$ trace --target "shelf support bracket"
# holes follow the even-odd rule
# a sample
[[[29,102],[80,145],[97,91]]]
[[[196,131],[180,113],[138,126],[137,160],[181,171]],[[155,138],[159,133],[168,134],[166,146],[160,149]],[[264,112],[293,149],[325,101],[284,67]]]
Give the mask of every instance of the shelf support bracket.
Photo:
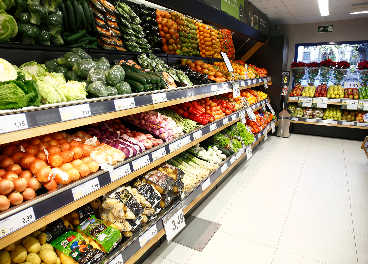
[[[253,54],[254,56],[254,53],[258,51],[258,49],[262,47],[264,45],[268,43],[269,38],[268,38],[266,43],[258,42],[240,59],[244,62],[246,62]]]

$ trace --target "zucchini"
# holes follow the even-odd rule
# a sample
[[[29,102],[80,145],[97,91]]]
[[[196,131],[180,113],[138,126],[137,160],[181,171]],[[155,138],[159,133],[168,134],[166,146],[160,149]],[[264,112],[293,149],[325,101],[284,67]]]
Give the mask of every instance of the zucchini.
[[[143,92],[144,90],[144,86],[141,84],[133,80],[128,79],[124,79],[124,81],[128,83],[131,87],[133,92]]]
[[[158,77],[154,75],[153,75],[149,72],[145,74],[149,75],[151,79],[151,83],[156,83],[154,84],[160,83],[160,81]]]
[[[149,75],[144,72],[139,73],[137,74],[141,76],[144,78],[145,78],[147,83],[152,83],[152,79]]]
[[[69,20],[68,15],[66,11],[66,8],[63,2],[62,2],[60,6],[61,10],[62,14],[63,12],[63,17],[64,31],[69,31]]]
[[[69,1],[67,1],[66,4],[66,9],[68,14],[70,30],[71,32],[75,32],[76,29],[75,24],[75,18],[74,13],[71,2]]]
[[[89,11],[87,2],[84,0],[82,0],[81,3],[81,4],[83,11],[86,21],[87,25],[89,26],[91,22],[91,19]]]
[[[78,30],[80,28],[81,20],[81,16],[77,1],[75,0],[73,0],[72,4],[73,6],[75,17],[75,25]]]
[[[85,15],[81,4],[79,3],[78,2],[78,6],[81,18],[81,23],[82,29],[86,29],[85,30],[87,29],[89,24],[88,25],[86,17]]]
[[[152,86],[149,84],[144,84],[143,87],[144,87],[144,91],[150,91]]]
[[[131,71],[132,72],[140,73],[142,71],[138,69],[133,66],[126,64],[121,64],[121,65],[124,69],[125,70],[127,69]]]
[[[218,149],[222,151],[222,153],[226,155],[226,156],[230,156],[234,153],[230,153],[233,152],[228,149],[220,146],[217,146]]]
[[[65,42],[69,42],[69,43],[78,41],[79,40],[85,36],[86,34],[86,32],[85,31],[81,31],[79,32],[69,36],[66,39],[65,37]]]
[[[88,7],[90,18],[90,22],[91,20],[90,25],[90,26],[93,31],[96,27],[95,28],[94,18],[94,14],[91,6],[89,4]]]
[[[142,76],[138,73],[132,72],[128,72],[127,74],[126,72],[125,78],[127,78],[133,80],[142,84],[146,84],[147,82],[147,80]]]

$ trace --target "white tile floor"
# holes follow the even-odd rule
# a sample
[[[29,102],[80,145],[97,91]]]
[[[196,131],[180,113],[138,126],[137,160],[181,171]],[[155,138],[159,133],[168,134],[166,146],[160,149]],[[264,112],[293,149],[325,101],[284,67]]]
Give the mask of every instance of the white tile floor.
[[[288,139],[270,137],[266,143],[259,147],[251,160],[237,168],[228,178],[193,214],[194,216],[220,223],[221,227],[209,242],[202,253],[173,242],[169,246],[165,241],[143,264],[186,264],[213,263],[286,264],[313,264],[318,263],[337,264],[368,263],[368,163],[365,154],[360,148],[362,142],[300,135],[293,135]]]

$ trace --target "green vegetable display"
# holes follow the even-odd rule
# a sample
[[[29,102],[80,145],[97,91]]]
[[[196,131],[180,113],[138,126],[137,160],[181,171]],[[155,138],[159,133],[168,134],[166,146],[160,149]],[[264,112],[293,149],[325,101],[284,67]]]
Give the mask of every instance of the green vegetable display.
[[[10,81],[0,85],[0,110],[9,109],[17,109],[28,106],[41,106],[41,97],[39,91],[38,93],[37,84],[33,81],[27,81],[23,82],[15,81]]]
[[[0,10],[0,42],[4,42],[9,40],[9,39],[13,38],[17,35],[18,31],[18,27],[14,17],[8,14],[3,10]]]

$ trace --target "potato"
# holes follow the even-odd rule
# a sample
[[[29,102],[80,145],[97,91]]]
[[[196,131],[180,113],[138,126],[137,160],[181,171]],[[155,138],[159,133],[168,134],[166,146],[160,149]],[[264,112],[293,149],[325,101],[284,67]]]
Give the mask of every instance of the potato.
[[[77,264],[77,262],[72,258],[68,256],[63,253],[61,253],[60,258],[62,264]]]
[[[55,252],[53,250],[49,249],[42,249],[39,254],[40,257],[43,262],[45,262],[45,264],[56,264],[57,260],[57,256]]]
[[[73,211],[72,213],[71,211],[71,217],[75,219],[76,218],[80,219],[79,218],[79,214],[77,212]]]
[[[48,243],[44,244],[41,246],[41,250],[44,249],[49,249],[53,250],[53,246],[50,244],[46,244]]]
[[[55,248],[55,251],[58,257],[60,258],[60,255],[63,253],[61,251]]]
[[[38,230],[34,232],[30,235],[36,238],[38,237],[38,235],[42,232]]]
[[[8,251],[10,251],[14,249],[16,245],[15,244],[14,242],[13,244],[11,244],[4,248],[3,250]]]
[[[33,264],[39,264],[41,263],[41,259],[38,254],[34,253],[29,253],[31,254],[28,254],[26,258],[26,262],[29,262]]]
[[[41,249],[41,246],[38,240],[35,238],[31,236],[27,236],[24,240],[23,238],[22,244],[26,249],[28,253],[39,253]]]
[[[16,247],[17,244],[18,245],[20,245],[23,239],[24,238],[18,240],[14,243]]]
[[[11,260],[10,253],[7,251],[5,251],[1,250],[0,253],[0,264],[11,264]]]
[[[21,263],[25,261],[27,256],[27,251],[24,246],[18,245],[10,252],[11,261],[14,263]]]
[[[80,223],[79,218],[73,218],[71,223],[73,224],[71,225],[78,226]]]
[[[41,232],[46,230],[47,226],[46,224],[45,226],[39,229],[40,232],[41,230]]]
[[[56,264],[61,264],[61,261],[59,257],[57,257],[57,261]]]
[[[33,264],[30,262],[22,262],[24,263],[20,263],[23,264]]]
[[[70,224],[68,220],[63,220],[64,225],[67,229],[70,225]]]
[[[67,214],[66,216],[65,214],[65,219],[70,222],[72,219],[72,215],[71,214]]]
[[[45,244],[47,240],[47,234],[43,232],[41,232],[37,237],[38,240],[41,245]]]

